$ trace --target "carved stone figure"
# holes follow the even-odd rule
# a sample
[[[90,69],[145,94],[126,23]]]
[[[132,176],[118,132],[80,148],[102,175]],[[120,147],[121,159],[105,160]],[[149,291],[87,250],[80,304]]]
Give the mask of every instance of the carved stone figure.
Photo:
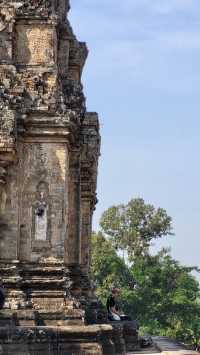
[[[48,224],[47,215],[47,205],[44,199],[43,193],[40,193],[40,198],[35,207],[35,222],[34,220],[35,226],[35,240],[40,240],[45,241],[47,238],[47,228]]]
[[[33,209],[33,239],[36,241],[47,241],[48,237],[50,240],[49,231],[50,220],[49,217],[49,207],[47,199],[48,199],[48,189],[47,184],[43,183],[45,182],[40,182],[37,188],[37,200],[34,204]]]

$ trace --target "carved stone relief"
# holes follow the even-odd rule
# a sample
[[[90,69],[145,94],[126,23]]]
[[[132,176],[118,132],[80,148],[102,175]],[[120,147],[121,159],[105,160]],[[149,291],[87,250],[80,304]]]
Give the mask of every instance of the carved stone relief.
[[[9,38],[8,39],[8,35],[0,32],[0,63],[5,62],[11,62],[12,58],[12,44]]]
[[[32,65],[36,65],[43,64],[49,66],[54,64],[54,49],[53,45],[54,32],[52,27],[44,25],[16,25],[16,40],[15,55],[15,59],[18,64],[27,65],[25,64]]]
[[[20,16],[20,15],[25,16],[38,16],[47,17],[51,14],[52,8],[52,1],[50,0],[20,0],[21,4],[22,4],[17,11],[17,15]]]
[[[12,30],[12,26],[15,21],[14,15],[15,17],[15,11],[14,7],[10,6],[10,7],[1,8],[0,11],[0,32],[6,31],[11,32]]]
[[[2,109],[0,112],[0,130],[1,134],[11,136],[9,135],[14,135],[15,131],[15,116],[13,111],[8,109]]]
[[[44,182],[40,182],[37,188],[37,196],[38,198],[34,205],[33,210],[33,239],[36,241],[46,241],[51,237],[48,235],[49,230],[49,226],[50,222],[49,218],[49,214],[48,195],[48,185]]]

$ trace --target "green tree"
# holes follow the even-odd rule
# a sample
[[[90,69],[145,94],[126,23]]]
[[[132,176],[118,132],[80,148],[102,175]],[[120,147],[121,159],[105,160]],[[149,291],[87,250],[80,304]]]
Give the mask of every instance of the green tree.
[[[169,217],[164,209],[160,208],[156,209],[153,205],[145,204],[143,199],[131,199],[126,205],[123,204],[111,207],[104,212],[100,220],[100,226],[102,230],[110,240],[116,250],[122,250],[127,252],[130,261],[136,257],[141,255],[147,254],[151,241],[154,239],[160,238],[164,236],[172,234],[171,217]]]
[[[95,282],[98,296],[104,305],[106,304],[106,299],[110,291],[113,286],[118,286],[121,291],[121,308],[128,314],[139,321],[142,332],[154,335],[163,335],[170,336],[193,346],[198,350],[200,347],[200,290],[199,285],[195,278],[191,275],[191,271],[198,269],[182,266],[169,255],[169,251],[164,249],[155,256],[136,257],[133,264],[127,265],[122,257],[118,254],[110,241],[101,233],[96,234],[94,233],[92,237],[92,264],[91,269],[92,277]]]
[[[191,271],[198,269],[192,268],[181,266],[180,263],[173,259],[165,249],[154,256],[148,256],[148,258],[138,258],[131,267],[132,274],[137,285],[134,297],[138,302],[135,308],[135,313],[140,322],[141,326],[147,331],[152,334],[164,335],[171,336],[177,339],[195,346],[197,349],[200,339],[200,307],[199,303],[200,289],[197,280],[191,275]]]
[[[130,270],[128,266],[123,259],[117,254],[110,241],[106,239],[104,235],[100,232],[98,233],[93,233],[92,238],[92,248],[91,271],[91,276],[94,282],[96,287],[97,293],[102,302],[105,304],[106,299],[111,290],[113,286],[118,287],[121,289],[132,289],[134,286],[134,281]]]
[[[150,254],[149,249],[152,240],[172,234],[172,221],[165,210],[144,203],[143,199],[133,199],[126,205],[113,206],[103,213],[100,223],[102,232],[92,235],[92,275],[97,287],[97,293],[104,305],[111,288],[115,285],[121,289],[122,308],[128,314],[139,321],[142,331],[154,335],[164,335],[173,337],[188,344],[200,350],[200,287],[196,279],[191,274],[192,270],[200,271],[194,267],[185,267],[171,257],[169,251],[164,249],[154,256]],[[123,258],[123,254],[128,255],[128,260]]]

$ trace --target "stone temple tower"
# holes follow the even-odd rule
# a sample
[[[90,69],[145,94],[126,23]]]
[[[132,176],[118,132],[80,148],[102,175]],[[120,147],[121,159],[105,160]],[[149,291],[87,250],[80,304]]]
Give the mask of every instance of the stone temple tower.
[[[87,113],[81,82],[82,72],[87,55],[86,44],[77,40],[68,21],[69,0],[0,0],[0,279],[5,287],[6,301],[0,312],[0,355],[104,355],[125,354],[125,343],[138,344],[137,327],[135,323],[130,325],[113,327],[109,324],[89,325],[97,319],[97,303],[91,289],[89,277],[90,255],[90,244],[92,217],[96,202],[96,188],[98,161],[100,149],[99,123],[97,113]],[[106,320],[102,314],[101,321]]]
[[[90,258],[90,241],[92,217],[96,202],[96,183],[100,141],[97,113],[87,113],[81,82],[81,75],[87,55],[86,44],[77,40],[67,19],[69,0],[1,0],[0,5],[0,276],[6,288],[6,309],[15,310],[20,322],[24,310],[30,309],[26,314],[26,325],[29,316],[30,324],[35,324],[35,309],[41,323],[49,324],[54,321],[53,314],[65,323],[71,321],[81,321],[83,316],[81,309],[73,304],[74,300],[83,300],[90,296],[90,285],[88,277]]]

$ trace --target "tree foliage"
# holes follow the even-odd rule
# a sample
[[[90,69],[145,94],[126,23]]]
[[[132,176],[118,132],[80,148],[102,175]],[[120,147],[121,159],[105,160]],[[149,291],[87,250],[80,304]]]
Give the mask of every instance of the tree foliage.
[[[131,273],[129,268],[123,259],[117,254],[110,241],[106,239],[102,233],[97,234],[93,233],[92,238],[92,250],[91,275],[97,289],[97,292],[104,304],[109,291],[112,287],[112,285],[121,288],[134,288],[134,281]]]
[[[104,232],[93,234],[92,241],[92,261],[91,272],[97,288],[97,293],[104,305],[112,287],[117,285],[121,290],[121,301],[123,310],[134,318],[138,320],[142,331],[154,335],[163,335],[170,336],[191,345],[196,349],[200,349],[200,287],[197,281],[191,272],[197,268],[183,266],[170,256],[169,250],[164,249],[155,255],[151,255],[147,250],[152,239],[161,237],[171,233],[172,229],[171,223],[171,219],[163,209],[156,209],[150,205],[146,205],[142,199],[136,199],[129,202],[126,206],[122,205],[110,208],[103,215],[101,219],[101,227]],[[123,251],[128,252],[131,263],[123,258]],[[138,247],[139,241],[142,241],[139,249]]]
[[[102,230],[108,237],[111,241],[112,245],[118,250],[126,250],[131,261],[136,256],[146,253],[152,240],[171,234],[172,234],[171,217],[169,217],[164,209],[160,208],[156,209],[153,205],[145,204],[143,199],[131,199],[126,205],[123,204],[111,207],[104,212],[100,221],[100,226]]]
[[[146,259],[139,257],[131,268],[133,276],[137,285],[135,292],[137,295],[137,305],[135,313],[143,327],[152,334],[155,334],[171,336],[184,342],[188,342],[196,347],[200,345],[200,329],[196,326],[200,319],[200,307],[199,303],[200,291],[199,285],[195,278],[190,274],[193,269],[182,266],[175,260],[173,260],[169,253],[164,250],[154,256],[150,256]]]

